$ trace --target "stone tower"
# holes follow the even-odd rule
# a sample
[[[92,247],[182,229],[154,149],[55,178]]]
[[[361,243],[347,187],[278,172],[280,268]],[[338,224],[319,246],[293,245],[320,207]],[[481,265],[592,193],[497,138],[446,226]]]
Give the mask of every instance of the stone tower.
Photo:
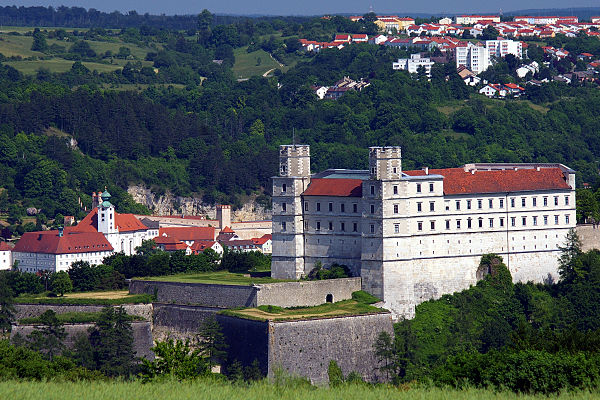
[[[229,205],[217,205],[216,208],[216,217],[219,222],[219,227],[222,231],[226,226],[231,227],[231,206]]]
[[[115,209],[113,205],[109,202],[111,196],[106,189],[101,195],[102,202],[98,206],[98,216],[97,214],[98,222],[98,231],[104,234],[112,234],[118,232],[116,225],[115,216]]]
[[[310,150],[308,145],[281,145],[280,150],[280,163],[279,176],[273,177],[273,206],[272,211],[273,215],[272,222],[273,245],[272,254],[272,277],[279,279],[297,279],[305,274],[304,255],[304,230],[302,200],[301,195],[306,189],[310,182]]]

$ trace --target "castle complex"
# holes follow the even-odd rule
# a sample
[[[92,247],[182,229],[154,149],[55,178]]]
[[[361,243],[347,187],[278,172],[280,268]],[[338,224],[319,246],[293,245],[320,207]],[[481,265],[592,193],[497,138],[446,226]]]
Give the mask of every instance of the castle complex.
[[[487,253],[497,253],[503,257],[515,280],[540,282],[557,278],[558,257],[568,230],[575,227],[575,172],[562,164],[467,164],[459,168],[402,171],[400,147],[371,147],[369,155],[369,170],[328,170],[311,176],[309,145],[287,145],[280,148],[280,174],[273,178],[273,238],[272,277],[284,279],[297,279],[306,274],[319,262],[326,266],[336,263],[348,266],[355,275],[361,276],[363,289],[382,299],[395,316],[413,317],[416,305],[426,300],[467,288],[481,278],[482,271],[478,271],[481,256]]]

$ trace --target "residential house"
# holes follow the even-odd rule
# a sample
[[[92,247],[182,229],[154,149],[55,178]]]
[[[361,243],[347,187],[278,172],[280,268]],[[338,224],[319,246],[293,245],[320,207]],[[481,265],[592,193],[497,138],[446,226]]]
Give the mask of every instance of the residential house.
[[[431,69],[434,64],[428,57],[424,57],[419,53],[411,54],[410,58],[406,59],[398,59],[398,61],[393,63],[393,70],[405,70],[411,73],[418,73],[419,68],[423,68],[425,73],[429,77],[431,77]]]
[[[0,270],[10,270],[12,267],[12,246],[8,245],[5,241],[0,241]]]

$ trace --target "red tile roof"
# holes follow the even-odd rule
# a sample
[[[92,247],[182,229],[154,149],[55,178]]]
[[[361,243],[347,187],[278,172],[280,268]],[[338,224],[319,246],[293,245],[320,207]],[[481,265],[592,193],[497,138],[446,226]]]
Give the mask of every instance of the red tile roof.
[[[216,231],[214,227],[167,227],[159,229],[159,235],[162,236],[165,234],[170,237],[176,238],[180,241],[214,240],[216,236],[215,233]]]
[[[196,254],[203,252],[205,249],[210,248],[215,245],[216,241],[196,241],[191,247],[192,252]]]
[[[315,178],[317,179],[312,179],[308,187],[304,192],[303,195],[308,196],[325,196],[348,197],[362,197],[362,180],[358,179],[351,179]]]
[[[571,189],[566,181],[562,171],[558,168],[541,168],[539,172],[535,169],[501,170],[486,171],[478,170],[473,174],[469,171],[465,172],[464,168],[449,168],[447,169],[429,169],[429,173],[444,176],[444,193],[447,195],[474,193],[497,193],[540,190]],[[412,176],[421,176],[426,174],[423,170],[417,170],[415,171],[402,171]]]
[[[266,234],[259,238],[252,238],[251,240],[257,245],[262,245],[268,241],[268,240],[272,240],[272,235],[270,234]]]
[[[148,229],[143,223],[132,214],[121,214],[115,212],[115,221],[119,232],[128,232],[144,230]],[[98,232],[98,209],[94,208],[77,226],[73,227],[73,231],[84,232]]]
[[[0,251],[11,251],[12,249],[12,247],[5,242],[1,241],[0,242]]]
[[[34,253],[57,254],[84,253],[106,251],[112,251],[113,248],[102,233],[94,232],[82,232],[74,231],[69,228],[65,228],[64,235],[60,238],[57,231],[48,231],[30,232],[24,233],[13,249],[13,252]]]
[[[223,228],[220,232],[221,233],[236,233],[228,226],[227,226]]]

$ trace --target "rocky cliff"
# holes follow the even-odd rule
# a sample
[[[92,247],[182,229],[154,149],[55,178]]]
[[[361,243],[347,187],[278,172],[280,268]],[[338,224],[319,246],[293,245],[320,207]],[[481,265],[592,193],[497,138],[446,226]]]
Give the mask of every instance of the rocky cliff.
[[[140,203],[148,207],[152,211],[154,215],[190,215],[194,216],[201,215],[206,215],[211,219],[216,219],[216,206],[203,203],[201,197],[188,197],[176,196],[169,192],[159,195],[155,194],[148,188],[141,186],[129,186],[128,191],[136,202]],[[250,202],[243,205],[241,209],[232,210],[232,221],[239,221],[271,220],[271,211],[266,209],[254,202]]]

